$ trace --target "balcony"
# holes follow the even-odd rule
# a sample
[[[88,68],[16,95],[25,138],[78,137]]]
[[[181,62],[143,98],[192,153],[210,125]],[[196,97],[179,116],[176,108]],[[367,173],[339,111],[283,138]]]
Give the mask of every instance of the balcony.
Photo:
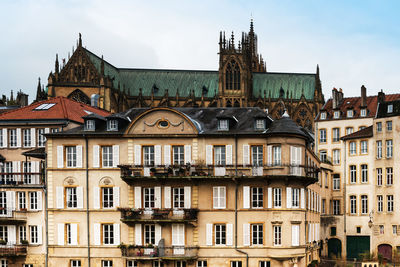
[[[168,247],[160,246],[159,247],[139,246],[130,245],[128,246],[124,245],[120,245],[122,256],[133,259],[144,260],[158,260],[156,259],[165,260],[193,260],[197,259],[198,247],[180,246],[172,246]]]
[[[26,256],[27,254],[27,246],[25,245],[0,245],[0,257],[13,257]]]
[[[42,172],[34,172],[26,173],[22,172],[18,173],[6,172],[1,172],[0,175],[0,187],[12,187],[16,186],[21,187],[43,186]]]
[[[165,223],[187,223],[192,224],[196,222],[197,220],[198,209],[185,209],[181,210],[165,209],[140,209],[122,208],[118,208],[121,212],[121,221],[125,223],[144,223],[149,222],[162,224]]]
[[[10,208],[0,208],[0,223],[14,223],[16,224],[21,223],[25,223],[27,219],[26,212],[26,210],[21,210],[19,211],[13,210]]]

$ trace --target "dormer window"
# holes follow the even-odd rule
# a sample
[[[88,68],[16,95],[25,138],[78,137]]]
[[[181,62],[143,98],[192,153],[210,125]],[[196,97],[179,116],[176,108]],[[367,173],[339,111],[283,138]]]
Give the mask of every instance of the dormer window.
[[[265,130],[265,119],[256,119],[255,124],[256,131],[257,130]]]
[[[108,120],[107,123],[107,130],[110,131],[117,131],[118,129],[118,121],[114,119],[110,119],[112,120]]]
[[[347,118],[352,118],[353,116],[353,110],[348,110],[347,113]]]
[[[95,121],[93,120],[86,120],[85,125],[85,130],[88,131],[94,131],[95,129]]]
[[[361,109],[360,114],[361,117],[366,117],[367,113],[367,110],[365,109]]]
[[[392,113],[393,111],[393,104],[389,104],[387,107],[387,113]]]
[[[227,119],[220,119],[218,122],[218,130],[225,131],[229,130],[229,123]]]
[[[340,111],[334,111],[334,119],[339,119],[340,115]]]
[[[322,112],[320,116],[321,121],[322,120],[325,120],[327,116],[326,112]]]

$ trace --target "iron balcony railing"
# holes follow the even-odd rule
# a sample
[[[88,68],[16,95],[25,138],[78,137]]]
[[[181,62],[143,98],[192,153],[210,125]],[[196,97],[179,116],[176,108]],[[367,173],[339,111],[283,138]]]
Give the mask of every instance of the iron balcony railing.
[[[27,246],[25,245],[0,245],[0,257],[11,257],[22,256],[26,256],[27,254]]]
[[[19,221],[23,222],[27,220],[26,211],[26,209],[17,211],[11,208],[6,208],[0,207],[0,221]]]
[[[28,172],[30,173],[22,172],[0,172],[0,185],[41,185],[43,184],[42,173],[40,172]]]
[[[157,247],[152,245],[143,246],[127,245],[120,245],[122,256],[131,258],[142,259],[142,260],[147,259],[153,260],[158,259],[168,260],[168,259],[172,260],[177,259],[187,259],[185,260],[193,259],[197,259],[198,247],[192,246],[170,246],[166,247],[160,246]]]
[[[131,222],[149,222],[147,221],[162,223],[173,222],[177,223],[178,222],[188,222],[188,223],[197,221],[198,209],[190,208],[192,209],[182,209],[178,210],[170,209],[159,209],[155,208],[151,209],[142,209],[122,208],[118,208],[121,212],[121,221],[128,223]]]

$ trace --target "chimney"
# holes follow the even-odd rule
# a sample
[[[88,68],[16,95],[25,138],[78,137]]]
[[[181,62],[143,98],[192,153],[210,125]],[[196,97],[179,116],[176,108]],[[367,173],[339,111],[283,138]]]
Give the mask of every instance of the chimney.
[[[332,109],[336,109],[338,105],[337,96],[338,92],[336,88],[333,88],[332,91]]]
[[[361,87],[361,107],[366,107],[367,105],[366,87],[363,84]]]
[[[337,102],[338,106],[342,103],[344,97],[342,88],[339,89],[338,98],[338,104]]]
[[[378,103],[383,103],[385,100],[385,95],[382,89],[380,90],[382,91],[378,92]]]

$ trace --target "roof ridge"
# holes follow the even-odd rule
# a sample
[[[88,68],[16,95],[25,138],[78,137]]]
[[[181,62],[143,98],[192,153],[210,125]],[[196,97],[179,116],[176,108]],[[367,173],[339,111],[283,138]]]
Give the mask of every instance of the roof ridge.
[[[4,112],[0,114],[0,119],[5,115],[7,115],[11,113],[27,109],[33,106],[34,105],[40,106],[40,104],[42,104],[53,99],[60,97],[59,95],[58,97],[56,97],[44,100],[38,102],[34,102],[26,106],[22,107],[21,107]]]

